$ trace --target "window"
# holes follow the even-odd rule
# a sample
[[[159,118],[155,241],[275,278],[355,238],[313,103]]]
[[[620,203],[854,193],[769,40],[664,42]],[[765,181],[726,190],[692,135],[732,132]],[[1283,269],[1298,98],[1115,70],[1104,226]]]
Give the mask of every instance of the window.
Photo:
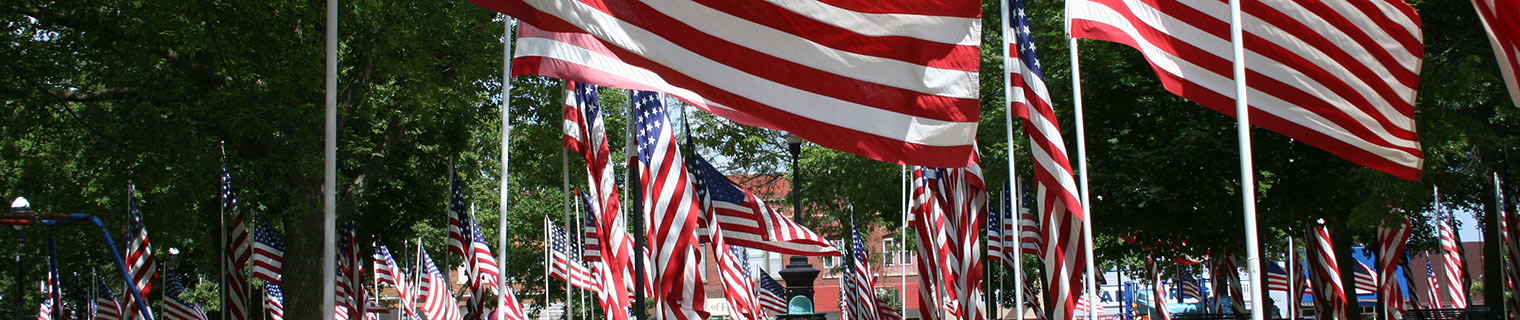
[[[883,259],[884,265],[889,266],[899,265],[897,258],[899,248],[894,238],[888,237],[882,238],[883,248],[879,251],[885,253]]]
[[[823,263],[825,268],[833,268],[837,266],[842,262],[838,256],[827,256],[823,258]],[[830,240],[836,248],[840,248],[842,251],[845,247],[845,241],[841,240]]]

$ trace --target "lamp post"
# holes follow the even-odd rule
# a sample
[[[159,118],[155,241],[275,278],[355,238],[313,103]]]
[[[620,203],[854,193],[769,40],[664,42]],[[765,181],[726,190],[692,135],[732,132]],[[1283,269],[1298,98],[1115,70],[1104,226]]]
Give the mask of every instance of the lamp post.
[[[783,315],[778,315],[778,319],[823,319],[825,315],[814,312],[813,285],[820,271],[809,263],[807,256],[793,255],[787,266],[778,273],[785,281],[787,286],[786,294],[787,312]],[[794,220],[799,223],[803,222],[802,212],[800,168],[798,163],[803,139],[795,135],[788,133],[784,137],[789,147],[788,151],[792,157],[792,170],[793,178],[791,183],[792,189]]]
[[[17,249],[15,258],[16,274],[15,299],[16,305],[15,309],[16,319],[23,319],[25,315],[24,311],[25,307],[23,300],[24,295],[25,271],[23,260],[24,237],[23,236],[22,225],[18,224],[13,226],[15,233],[16,243]],[[31,206],[28,200],[23,197],[18,197],[11,203],[10,213],[17,215],[28,215],[32,213]]]

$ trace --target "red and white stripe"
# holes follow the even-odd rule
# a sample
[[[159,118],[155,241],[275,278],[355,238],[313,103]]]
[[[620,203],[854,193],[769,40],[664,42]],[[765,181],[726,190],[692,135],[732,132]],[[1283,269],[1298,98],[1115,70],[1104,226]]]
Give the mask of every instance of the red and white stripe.
[[[1021,246],[1021,252],[1024,254],[1030,254],[1038,256],[1043,256],[1042,252],[1045,244],[1041,229],[1040,222],[1035,213],[1031,212],[1028,212],[1019,214],[1019,234]]]
[[[1517,223],[1516,217],[1520,212],[1512,211],[1508,214],[1501,215],[1501,240],[1505,246],[1507,258],[1504,265],[1507,287],[1513,292],[1520,292],[1520,243],[1517,243],[1515,235],[1520,234],[1520,223]],[[1520,296],[1512,296],[1506,302],[1511,310],[1515,310],[1520,313]]]
[[[1380,285],[1377,292],[1380,297],[1386,297],[1382,300],[1385,319],[1402,319],[1404,308],[1403,293],[1399,284],[1396,271],[1402,261],[1407,241],[1411,235],[1410,226],[1408,218],[1400,218],[1395,221],[1387,221],[1377,229],[1378,263],[1378,281]]]
[[[1341,1],[1298,0],[1246,2],[1242,6],[1246,75],[1252,124],[1329,151],[1347,160],[1409,180],[1419,179],[1423,157],[1416,131],[1414,107],[1423,51],[1420,17],[1413,8],[1401,0]],[[1077,0],[1067,2],[1066,12],[1072,37],[1118,42],[1136,48],[1147,58],[1167,90],[1222,113],[1234,115],[1234,86],[1229,4],[1224,1],[1191,0],[1173,1],[1143,0]]]
[[[576,259],[566,250],[575,250],[567,245],[564,238],[568,236],[564,230],[557,225],[550,223],[546,215],[545,222],[549,227],[548,236],[558,238],[551,240],[550,251],[550,276],[557,280],[564,281],[574,287],[597,292],[602,291],[602,284],[598,281],[598,276],[593,274],[593,270],[587,268],[583,262]]]
[[[1510,0],[1472,0],[1474,6],[1488,36],[1502,75],[1506,83],[1508,91],[1515,105],[1520,107],[1520,80],[1517,80],[1516,71],[1520,69],[1520,44],[1520,26],[1513,22],[1514,17],[1520,14],[1520,3]]]
[[[604,288],[599,293],[606,310],[627,310],[631,308],[629,297],[632,280],[633,243],[620,207],[619,191],[616,186],[617,181],[606,136],[604,122],[599,111],[595,117],[586,117],[584,106],[579,102],[575,83],[567,81],[565,93],[566,135],[566,146],[580,153],[586,164],[589,187],[586,192],[591,204],[587,209],[587,214],[595,220],[594,227],[588,228],[588,232],[595,232],[598,248],[598,257],[605,263],[598,269]],[[629,317],[626,312],[607,312],[608,320],[625,320]],[[573,143],[569,131],[577,131],[573,135],[580,138]],[[525,25],[522,30],[530,29]]]
[[[227,313],[231,320],[244,320],[248,319],[246,302],[249,289],[249,284],[244,269],[251,257],[252,253],[247,227],[244,223],[244,214],[234,212],[227,236],[225,261],[226,265],[224,272],[227,298]]]
[[[1347,298],[1344,293],[1344,287],[1341,281],[1339,265],[1334,252],[1334,248],[1327,228],[1323,225],[1310,225],[1309,230],[1308,241],[1306,245],[1308,253],[1308,260],[1312,279],[1311,283],[1315,304],[1316,319],[1345,319],[1347,311]]]
[[[949,263],[952,269],[953,288],[960,308],[960,319],[985,319],[982,308],[982,297],[980,283],[983,276],[981,256],[980,231],[985,225],[984,220],[987,210],[987,194],[980,166],[974,164],[968,168],[946,169],[938,177],[939,191],[935,194],[944,200],[940,203],[946,205],[946,219],[949,233],[948,238],[951,251]]]
[[[964,0],[926,2],[746,1],[512,0],[475,0],[478,4],[551,31],[590,33],[575,40],[555,40],[522,32],[514,74],[539,74],[615,87],[667,92],[712,113],[744,124],[791,132],[823,146],[889,162],[959,168],[972,162],[974,136],[979,112],[977,91],[981,2]]]
[[[1357,268],[1354,273],[1355,289],[1358,295],[1366,294],[1368,295],[1377,293],[1378,282],[1375,276],[1376,272],[1366,265],[1357,261]]]
[[[1151,318],[1155,320],[1171,320],[1171,314],[1165,297],[1169,296],[1166,292],[1164,284],[1162,280],[1162,276],[1154,259],[1148,259],[1149,269],[1152,276],[1151,278],[1152,289],[1151,296],[1153,300],[1152,303],[1157,313]]]
[[[1446,288],[1441,296],[1440,302],[1447,307],[1461,309],[1467,307],[1467,299],[1463,280],[1464,264],[1455,237],[1455,232],[1444,216],[1438,218],[1439,242],[1441,249],[1441,257],[1443,262],[1442,273],[1440,280],[1441,287]]]

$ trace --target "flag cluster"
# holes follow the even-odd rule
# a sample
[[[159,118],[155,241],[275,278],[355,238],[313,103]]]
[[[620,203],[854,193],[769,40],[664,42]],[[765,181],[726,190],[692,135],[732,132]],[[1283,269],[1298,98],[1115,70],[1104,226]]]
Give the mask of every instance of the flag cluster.
[[[661,319],[674,320],[702,319],[706,317],[704,293],[698,275],[701,265],[698,256],[696,233],[701,213],[681,152],[674,139],[673,129],[668,120],[668,113],[656,92],[636,91],[632,98],[635,138],[640,170],[639,174],[645,221],[651,221],[648,236],[654,269],[656,298]]]

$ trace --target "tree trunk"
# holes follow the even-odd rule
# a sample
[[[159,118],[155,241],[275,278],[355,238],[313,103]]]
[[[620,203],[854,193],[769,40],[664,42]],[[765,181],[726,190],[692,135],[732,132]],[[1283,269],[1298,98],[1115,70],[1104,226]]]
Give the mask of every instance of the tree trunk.
[[[324,240],[320,191],[310,194],[302,204],[293,204],[291,217],[285,224],[285,240],[287,247],[283,262],[282,279],[284,293],[285,319],[323,319],[324,312],[333,312],[329,310],[322,310],[322,284],[323,244]]]
[[[1338,265],[1343,291],[1346,297],[1347,320],[1362,320],[1356,292],[1355,277],[1354,272],[1357,268],[1358,261],[1352,255],[1352,243],[1346,221],[1337,219],[1331,223],[1331,236]]]

